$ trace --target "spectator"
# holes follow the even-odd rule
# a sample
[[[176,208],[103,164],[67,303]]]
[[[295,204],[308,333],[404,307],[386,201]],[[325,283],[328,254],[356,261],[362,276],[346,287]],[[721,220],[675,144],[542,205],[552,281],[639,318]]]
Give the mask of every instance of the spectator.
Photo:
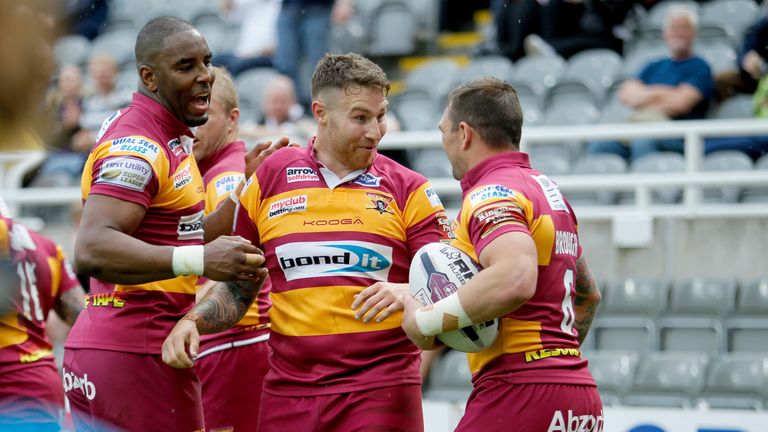
[[[701,119],[705,116],[714,86],[711,70],[705,60],[693,54],[693,47],[697,32],[698,18],[695,11],[687,6],[677,5],[670,8],[665,17],[663,34],[670,51],[670,57],[651,62],[642,69],[637,78],[627,80],[619,89],[618,96],[622,103],[634,109],[632,119],[637,121],[662,120]],[[632,141],[629,146],[617,141],[595,142],[589,145],[589,153],[615,153],[632,160],[656,151],[674,151],[682,153],[684,144],[682,139],[638,139]]]
[[[57,86],[47,96],[46,106],[49,113],[51,125],[51,136],[49,140],[49,146],[58,150],[70,151],[72,138],[80,129],[80,118],[82,114],[82,106],[84,95],[84,91],[82,83],[82,73],[77,65],[65,65],[60,68],[57,80]]]
[[[84,36],[91,40],[97,37],[102,30],[109,16],[109,2],[106,0],[70,0],[66,2],[64,13],[67,25],[71,27],[72,33]]]
[[[258,122],[257,126],[251,128],[248,134],[259,138],[287,135],[306,140],[313,134],[314,121],[305,115],[303,108],[297,101],[297,97],[293,81],[285,75],[278,75],[268,82],[262,101],[263,116]]]
[[[553,51],[566,59],[583,50],[595,48],[606,48],[621,53],[623,43],[614,33],[614,27],[619,25],[624,21],[633,5],[633,0],[605,0],[601,1],[583,0],[500,0],[495,2],[494,7],[498,46],[505,55],[516,61],[525,55],[527,51]]]
[[[746,32],[742,45],[736,60],[736,69],[720,73],[715,79],[715,96],[718,101],[722,101],[738,93],[754,93],[757,88],[758,82],[765,73],[768,59],[768,17],[762,16]]]
[[[233,52],[218,55],[213,59],[213,63],[226,68],[233,76],[251,68],[272,66],[272,56],[275,50],[277,33],[277,16],[280,9],[280,2],[276,0],[222,0],[221,5],[222,12],[226,15],[231,22],[240,23],[240,34],[238,42]]]
[[[299,91],[299,102],[308,107],[311,103],[309,92],[304,92],[299,73],[302,57],[304,57],[312,70],[328,49],[328,43],[331,22],[338,24],[345,22],[353,15],[353,0],[283,0],[278,19],[277,49],[274,60],[275,67],[292,78],[296,87]]]

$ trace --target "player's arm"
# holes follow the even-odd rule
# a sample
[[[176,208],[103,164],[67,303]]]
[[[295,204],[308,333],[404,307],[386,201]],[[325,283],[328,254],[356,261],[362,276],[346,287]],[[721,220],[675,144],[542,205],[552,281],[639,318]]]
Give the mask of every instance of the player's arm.
[[[261,268],[253,281],[238,281],[218,283],[212,286],[204,297],[195,307],[179,321],[163,343],[162,350],[163,361],[170,366],[178,368],[188,368],[193,366],[193,359],[198,355],[199,341],[199,335],[215,333],[225,330],[241,320],[257,296],[260,289],[267,277],[267,272],[266,268]]]
[[[416,301],[409,298],[403,320],[403,329],[411,340],[422,349],[432,349],[435,335],[499,317],[508,314],[525,304],[535,293],[538,274],[538,261],[536,247],[529,234],[522,232],[508,232],[498,236],[483,249],[479,257],[482,270],[466,284],[459,288],[457,292],[434,304],[416,309],[412,303]]]
[[[574,307],[575,319],[574,326],[578,332],[578,340],[580,345],[583,343],[589,331],[601,298],[601,295],[589,268],[586,258],[582,255],[577,259],[576,266],[576,278],[575,285],[576,295],[574,299]]]
[[[236,197],[241,193],[245,180],[237,186],[232,196],[223,199],[213,212],[206,216],[203,221],[204,233],[204,239],[206,243],[211,241],[222,235],[228,235],[232,233],[232,228],[233,220],[236,208]],[[245,155],[246,165],[244,178],[248,180],[265,159],[279,149],[288,146],[298,146],[298,144],[290,143],[288,137],[282,137],[276,142],[268,141],[259,143]]]
[[[85,302],[84,304],[85,293],[83,289],[79,284],[77,286],[70,289],[59,296],[54,303],[53,308],[56,313],[61,320],[70,326],[72,326],[80,313],[84,308]]]
[[[152,245],[131,236],[146,215],[146,209],[138,204],[103,195],[91,194],[85,204],[75,247],[75,260],[77,269],[84,274],[109,282],[124,284],[138,284],[167,279],[186,274],[199,274],[215,280],[248,280],[250,274],[254,274],[263,262],[263,255],[250,264],[246,262],[248,254],[258,254],[260,250],[241,237],[221,237],[205,246],[184,246],[180,247]]]

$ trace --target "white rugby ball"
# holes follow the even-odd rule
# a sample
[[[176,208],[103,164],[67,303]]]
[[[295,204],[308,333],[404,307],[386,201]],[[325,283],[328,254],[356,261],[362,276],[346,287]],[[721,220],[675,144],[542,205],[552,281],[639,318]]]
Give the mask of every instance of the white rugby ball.
[[[420,248],[413,257],[409,273],[409,282],[411,294],[424,305],[432,304],[454,293],[470,279],[480,271],[479,265],[472,260],[470,256],[455,247],[441,243],[429,243]],[[464,352],[478,352],[490,346],[496,339],[499,328],[499,318],[467,327],[455,331],[447,332],[437,335],[438,339],[451,348]]]

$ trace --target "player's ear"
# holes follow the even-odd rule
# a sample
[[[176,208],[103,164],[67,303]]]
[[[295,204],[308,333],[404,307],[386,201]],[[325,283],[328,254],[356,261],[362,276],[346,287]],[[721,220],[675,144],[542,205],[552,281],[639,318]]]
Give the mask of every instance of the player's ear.
[[[311,107],[312,112],[314,117],[318,123],[324,125],[327,121],[327,117],[328,113],[325,104],[317,100],[313,100]]]
[[[142,83],[151,93],[157,91],[158,86],[157,81],[157,77],[153,70],[151,66],[143,64],[139,67],[139,76]]]
[[[475,133],[474,129],[465,122],[459,122],[459,135],[462,142],[461,147],[463,150],[467,150],[473,138],[474,133]]]

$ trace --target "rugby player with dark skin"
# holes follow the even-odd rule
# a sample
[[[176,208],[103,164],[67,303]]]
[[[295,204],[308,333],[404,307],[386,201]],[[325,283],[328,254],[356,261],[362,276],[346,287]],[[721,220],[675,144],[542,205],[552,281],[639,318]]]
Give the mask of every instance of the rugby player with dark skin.
[[[131,236],[145,216],[147,210],[139,205],[108,196],[92,194],[85,203],[75,251],[75,257],[78,270],[93,277],[109,282],[130,285],[175,278],[172,265],[174,247],[148,244]],[[167,28],[147,36],[136,48],[140,80],[138,92],[159,102],[177,118],[190,127],[202,125],[207,121],[211,90],[214,79],[211,69],[211,52],[203,36],[192,26],[174,23],[181,28]],[[241,237],[224,235],[231,233],[231,226],[221,222],[226,218],[206,217],[203,222],[205,233],[204,276],[216,280],[258,281],[249,292],[228,292],[225,296],[237,302],[243,314],[247,310],[267,273],[263,266],[264,259],[259,249]],[[250,155],[255,158],[259,151],[270,148],[265,142]],[[272,151],[267,151],[262,158]]]

